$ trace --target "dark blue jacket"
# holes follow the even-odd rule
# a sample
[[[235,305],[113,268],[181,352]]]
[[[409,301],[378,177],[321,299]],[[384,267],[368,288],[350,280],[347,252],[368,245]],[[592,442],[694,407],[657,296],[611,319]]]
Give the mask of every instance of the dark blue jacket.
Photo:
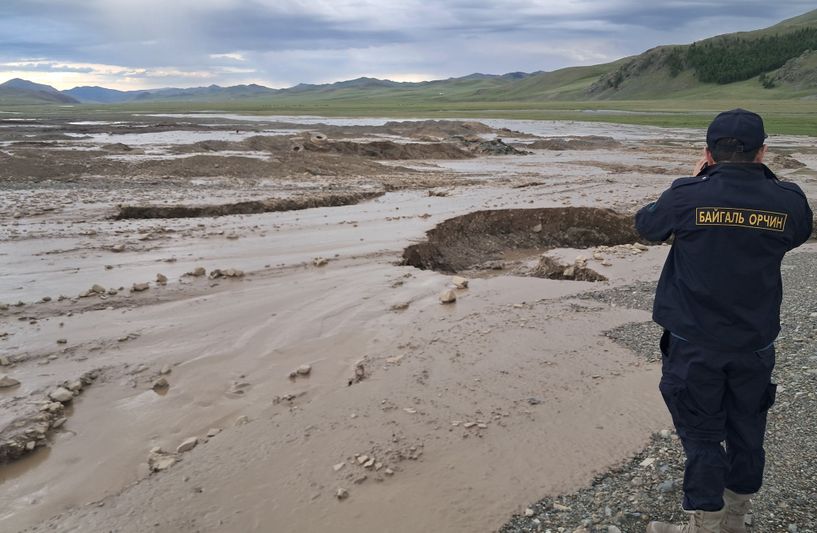
[[[813,215],[803,192],[796,184],[779,180],[765,165],[724,163],[707,168],[700,176],[677,179],[655,202],[644,207],[636,214],[636,229],[646,240],[662,241],[675,237],[659,281],[653,311],[653,319],[666,329],[695,344],[718,351],[753,351],[762,349],[772,343],[780,331],[779,313],[782,299],[781,262],[785,253],[804,243],[812,233]]]

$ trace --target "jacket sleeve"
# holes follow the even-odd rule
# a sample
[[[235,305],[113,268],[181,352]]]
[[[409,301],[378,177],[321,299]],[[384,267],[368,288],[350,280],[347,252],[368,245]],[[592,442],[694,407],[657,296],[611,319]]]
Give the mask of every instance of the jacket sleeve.
[[[643,238],[649,241],[664,241],[668,239],[676,229],[675,212],[673,201],[673,189],[667,189],[659,198],[658,200],[645,206],[638,211],[635,218],[636,229]]]
[[[795,242],[794,246],[795,248],[803,244],[811,237],[814,230],[813,226],[814,220],[814,216],[807,200],[804,200],[804,209],[803,222],[795,238]]]

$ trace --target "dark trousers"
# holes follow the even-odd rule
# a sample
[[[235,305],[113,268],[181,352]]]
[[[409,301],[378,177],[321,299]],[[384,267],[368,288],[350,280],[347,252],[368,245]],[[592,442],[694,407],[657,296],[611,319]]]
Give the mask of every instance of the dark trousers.
[[[761,488],[765,463],[764,440],[767,412],[774,402],[776,387],[770,380],[775,361],[774,346],[755,352],[718,352],[699,347],[672,335],[666,330],[660,343],[662,354],[662,376],[659,388],[669,410],[686,455],[683,508],[688,510],[719,511],[723,506],[722,496],[725,487],[739,494],[753,494]]]

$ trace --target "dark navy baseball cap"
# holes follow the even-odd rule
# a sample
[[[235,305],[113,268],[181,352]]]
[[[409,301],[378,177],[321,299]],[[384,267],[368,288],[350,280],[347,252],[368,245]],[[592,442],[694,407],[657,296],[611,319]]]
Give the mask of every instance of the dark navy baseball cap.
[[[717,115],[710,125],[707,131],[707,146],[712,150],[718,140],[726,138],[733,138],[743,143],[743,152],[750,152],[759,148],[763,145],[767,136],[762,118],[757,114],[747,110],[738,108],[730,111],[723,112]]]

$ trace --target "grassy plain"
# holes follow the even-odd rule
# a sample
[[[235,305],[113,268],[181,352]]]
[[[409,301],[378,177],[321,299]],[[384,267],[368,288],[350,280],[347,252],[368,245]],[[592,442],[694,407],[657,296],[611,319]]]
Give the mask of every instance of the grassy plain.
[[[705,99],[690,97],[656,100],[552,101],[506,101],[500,102],[407,100],[391,98],[372,98],[328,99],[324,101],[288,99],[284,101],[242,100],[215,102],[150,102],[122,105],[85,105],[70,107],[40,106],[17,106],[10,109],[28,116],[51,116],[80,117],[85,120],[121,119],[123,114],[142,113],[174,113],[219,112],[260,115],[312,115],[332,117],[373,117],[442,119],[447,118],[492,118],[583,121],[673,127],[705,128],[717,112],[737,107],[743,107],[758,112],[764,117],[769,134],[784,134],[817,136],[817,100],[793,99],[745,99],[736,94],[734,98]]]

